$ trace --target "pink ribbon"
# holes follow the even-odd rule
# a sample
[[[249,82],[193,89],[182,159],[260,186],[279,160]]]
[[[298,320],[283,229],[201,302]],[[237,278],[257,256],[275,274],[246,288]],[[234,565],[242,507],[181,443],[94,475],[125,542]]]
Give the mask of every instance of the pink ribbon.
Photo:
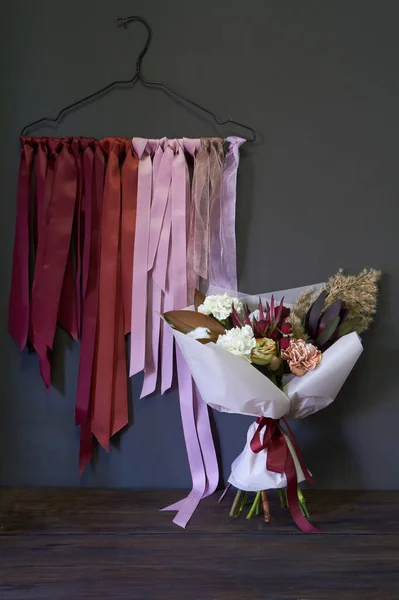
[[[145,366],[146,344],[147,289],[147,274],[148,248],[150,228],[150,212],[151,208],[153,168],[151,154],[160,144],[155,140],[146,140],[142,138],[133,138],[133,148],[139,159],[137,200],[136,229],[134,249],[134,259],[132,285],[132,310],[131,333],[130,376],[142,371]]]
[[[165,291],[170,231],[170,221],[169,194],[172,175],[172,167],[174,155],[174,150],[165,137],[160,142],[159,147],[162,153],[154,166],[154,185],[150,219],[148,266],[148,271],[153,273],[148,277],[148,303],[147,320],[146,349],[143,386],[141,396],[142,398],[154,392],[157,384],[158,368],[159,343],[161,327],[162,296]],[[157,157],[155,155],[154,164]]]
[[[180,403],[182,423],[192,479],[192,491],[185,499],[163,510],[178,510],[174,523],[180,526],[185,527],[202,498],[212,493],[217,487],[219,476],[217,460],[210,427],[208,409],[202,400],[195,391],[190,372],[178,348],[176,352]],[[184,308],[188,301],[187,288],[187,263],[186,259],[187,245],[186,233],[187,229],[187,196],[188,168],[185,160],[183,144],[179,141],[175,146],[175,157],[173,163],[172,182],[171,186],[172,196],[172,239],[170,269],[171,292],[173,299],[173,307],[177,309]]]
[[[235,192],[233,182],[238,165],[238,143],[230,142],[229,169],[224,164],[223,181],[228,206],[224,207],[221,200],[223,155],[221,151],[221,140],[196,140],[148,140],[133,138],[133,147],[139,159],[137,208],[133,276],[130,375],[134,374],[144,369],[143,397],[155,391],[159,367],[159,349],[162,349],[161,388],[162,394],[171,387],[173,374],[174,340],[171,330],[161,322],[159,315],[168,310],[183,308],[192,302],[199,275],[208,278],[208,263],[212,267],[216,264],[214,250],[209,254],[209,235],[218,249],[218,274],[225,262],[224,253],[230,253],[232,242],[235,250]],[[194,387],[189,369],[177,350],[177,371],[182,421],[193,485],[187,498],[165,509],[179,511],[173,521],[184,528],[202,497],[212,494],[218,485],[219,471],[211,431],[208,408]],[[194,157],[196,171],[193,184],[195,200],[190,193],[189,175],[185,151]],[[229,275],[232,287],[236,287],[236,277]],[[236,260],[234,256],[230,261],[233,272]]]

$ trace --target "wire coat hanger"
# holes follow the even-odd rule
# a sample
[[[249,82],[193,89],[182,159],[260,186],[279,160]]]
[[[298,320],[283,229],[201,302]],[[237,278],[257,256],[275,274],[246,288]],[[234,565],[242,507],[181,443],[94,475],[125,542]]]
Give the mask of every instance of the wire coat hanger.
[[[253,143],[256,139],[256,133],[253,128],[235,120],[229,119],[223,121],[219,120],[213,112],[176,91],[169,86],[161,82],[148,80],[143,77],[141,70],[142,61],[149,48],[152,37],[152,31],[150,25],[144,18],[137,16],[129,16],[117,18],[118,24],[125,27],[132,22],[137,21],[143,24],[147,31],[147,40],[136,61],[136,71],[134,75],[131,79],[122,81],[115,81],[95,92],[67,106],[61,110],[55,118],[44,117],[25,126],[22,130],[20,135],[24,136],[28,130],[43,123],[59,123],[68,112],[82,104],[88,102],[117,87],[130,84],[134,85],[137,81],[141,81],[143,85],[150,87],[157,87],[163,89],[187,103],[208,114],[220,127],[230,123],[245,129],[251,133],[251,137],[246,140]]]

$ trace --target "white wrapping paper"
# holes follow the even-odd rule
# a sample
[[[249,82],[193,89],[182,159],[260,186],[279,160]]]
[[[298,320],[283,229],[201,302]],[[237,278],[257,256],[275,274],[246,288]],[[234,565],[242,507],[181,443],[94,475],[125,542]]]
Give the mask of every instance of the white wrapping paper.
[[[245,359],[236,356],[212,343],[204,345],[192,338],[174,330],[174,335],[202,397],[209,406],[220,411],[276,419],[284,417],[293,418],[304,418],[326,407],[334,400],[360,355],[363,348],[358,334],[354,332],[341,338],[323,353],[322,361],[314,371],[310,371],[302,377],[289,376],[284,379],[284,391],[282,391]],[[248,430],[247,441],[243,451],[233,463],[229,482],[241,490],[248,491],[286,487],[285,475],[266,470],[267,449],[255,454],[249,445],[257,427],[255,422]],[[305,288],[273,293],[278,300],[283,296],[287,299],[286,306],[293,302]],[[302,481],[304,477],[290,441],[287,440],[296,465],[298,481]],[[239,297],[255,309],[259,296],[249,297],[240,294]],[[269,299],[271,294],[261,294],[262,299]],[[218,293],[217,289],[208,293]],[[234,296],[239,294],[230,292]]]

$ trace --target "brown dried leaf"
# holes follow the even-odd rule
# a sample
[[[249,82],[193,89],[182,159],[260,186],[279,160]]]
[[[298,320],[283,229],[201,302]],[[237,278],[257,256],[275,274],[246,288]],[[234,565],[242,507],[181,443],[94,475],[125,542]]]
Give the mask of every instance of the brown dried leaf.
[[[197,311],[199,306],[204,302],[206,297],[205,294],[204,294],[197,289],[196,288],[194,298],[194,302],[195,310]]]
[[[217,321],[211,317],[194,311],[184,310],[172,310],[174,311],[169,311],[164,314],[164,318],[177,330],[185,334],[199,327],[204,327],[210,330],[212,337],[217,337],[220,335],[225,333],[225,328]]]

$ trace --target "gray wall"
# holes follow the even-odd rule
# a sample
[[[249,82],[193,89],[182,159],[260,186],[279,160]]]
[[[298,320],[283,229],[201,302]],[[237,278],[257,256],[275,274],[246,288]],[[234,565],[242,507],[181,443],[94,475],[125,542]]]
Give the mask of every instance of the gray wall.
[[[1,77],[0,117],[1,121],[0,173],[1,199],[1,325],[0,482],[6,484],[34,484],[147,487],[188,487],[190,483],[176,392],[139,401],[140,376],[133,381],[135,424],[127,429],[108,455],[101,450],[95,467],[78,480],[78,436],[73,417],[79,350],[62,334],[58,336],[54,368],[55,387],[48,396],[40,380],[35,357],[21,356],[6,331],[8,297],[11,269],[19,149],[18,134],[23,125],[44,115],[55,115],[59,109],[115,79],[131,77],[145,32],[135,23],[126,30],[115,27],[115,17],[132,12],[146,17],[153,26],[154,40],[144,66],[146,76],[164,81],[221,115],[249,123],[259,131],[259,142],[243,148],[239,182],[237,235],[240,289],[252,293],[320,282],[341,266],[353,271],[372,265],[384,271],[379,314],[373,329],[365,337],[365,352],[335,404],[316,416],[295,424],[310,469],[321,487],[337,488],[398,488],[399,338],[398,190],[399,56],[397,25],[399,6],[396,2],[362,0],[334,1],[207,0],[200,2],[153,0],[139,1],[71,0],[67,2],[14,0],[0,7]],[[159,92],[139,88],[117,91],[67,117],[54,135],[172,137],[217,135],[218,131],[210,121]],[[250,418],[215,414],[225,477],[230,463],[242,448]],[[36,134],[49,135],[53,130],[44,127]],[[227,127],[222,134],[241,133]]]

